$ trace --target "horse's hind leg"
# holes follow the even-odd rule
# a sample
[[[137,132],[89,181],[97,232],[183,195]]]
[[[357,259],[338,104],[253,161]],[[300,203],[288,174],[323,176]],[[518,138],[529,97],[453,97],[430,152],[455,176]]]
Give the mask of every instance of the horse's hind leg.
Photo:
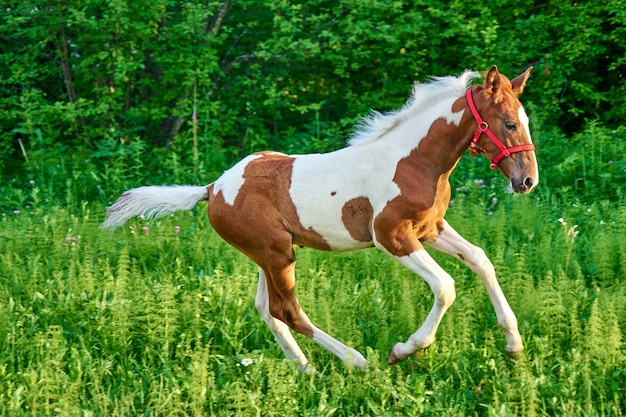
[[[281,321],[294,330],[306,336],[335,355],[347,365],[364,369],[367,363],[364,357],[357,351],[340,342],[314,326],[300,306],[295,294],[295,257],[289,241],[289,249],[282,251],[272,250],[260,263],[263,269],[267,284],[266,289],[268,294],[269,310],[271,316]],[[285,351],[286,356],[293,353],[290,351]],[[299,362],[303,365],[307,362]]]
[[[306,372],[313,370],[304,354],[291,333],[290,329],[286,324],[272,316],[269,309],[269,297],[267,280],[263,269],[260,269],[258,287],[255,303],[257,309],[273,334],[276,341],[278,343],[286,357],[299,363],[299,370]]]

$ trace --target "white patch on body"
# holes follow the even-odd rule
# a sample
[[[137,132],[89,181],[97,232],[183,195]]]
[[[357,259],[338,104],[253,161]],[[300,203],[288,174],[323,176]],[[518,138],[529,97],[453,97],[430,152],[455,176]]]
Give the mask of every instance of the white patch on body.
[[[248,156],[226,171],[214,182],[213,194],[216,195],[221,191],[224,199],[226,203],[232,206],[241,188],[245,181],[244,177],[243,177],[246,166],[252,161],[263,156],[259,154],[254,154]]]
[[[458,127],[460,123],[464,113],[464,110],[462,110],[458,112],[448,112],[448,113],[444,115],[448,124],[454,124]]]
[[[342,219],[342,207],[350,200],[361,197],[367,198],[372,205],[374,218],[384,209],[388,202],[400,195],[400,189],[393,180],[398,162],[409,155],[426,135],[433,122],[440,118],[444,118],[450,123],[459,124],[464,111],[451,112],[452,105],[458,97],[438,101],[436,105],[419,109],[419,114],[412,113],[410,108],[406,110],[406,114],[395,115],[399,120],[390,130],[382,132],[382,136],[375,140],[368,138],[363,142],[355,141],[353,145],[328,154],[314,154],[297,156],[294,161],[290,193],[291,198],[297,210],[300,222],[305,229],[312,229],[324,238],[332,250],[339,251],[360,249],[372,246],[372,242],[364,242],[355,240],[344,226]]]

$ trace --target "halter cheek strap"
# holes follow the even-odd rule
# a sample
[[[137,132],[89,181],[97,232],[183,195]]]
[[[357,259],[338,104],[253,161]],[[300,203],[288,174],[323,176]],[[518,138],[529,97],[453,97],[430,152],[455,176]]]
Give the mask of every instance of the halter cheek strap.
[[[471,152],[471,156],[475,157],[477,153],[485,154],[490,160],[492,169],[497,169],[501,160],[508,156],[512,153],[524,151],[530,151],[535,150],[535,146],[532,144],[527,144],[514,146],[507,148],[495,135],[487,123],[483,120],[478,112],[474,103],[471,88],[466,91],[466,99],[470,109],[478,125],[470,145]],[[477,146],[477,142],[484,132],[500,150],[500,153],[493,158],[490,158],[483,149]]]

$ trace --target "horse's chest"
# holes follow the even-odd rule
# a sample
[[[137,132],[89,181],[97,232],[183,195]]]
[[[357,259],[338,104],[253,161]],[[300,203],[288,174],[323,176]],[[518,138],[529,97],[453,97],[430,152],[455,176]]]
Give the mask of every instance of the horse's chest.
[[[443,226],[443,221],[449,202],[449,192],[445,188],[442,190],[438,190],[431,204],[427,207],[418,208],[415,213],[413,219],[413,229],[418,239],[422,241],[436,238]]]
[[[422,241],[435,239],[439,234],[443,227],[443,219],[446,212],[438,207],[433,207],[432,209],[422,213],[419,213],[413,224],[413,229],[418,240]]]
[[[406,254],[412,250],[416,240],[422,241],[435,239],[438,235],[443,226],[443,222],[449,199],[449,187],[441,186],[434,189],[429,193],[422,189],[422,193],[404,193],[389,202],[374,220],[374,227],[377,240],[392,253]]]

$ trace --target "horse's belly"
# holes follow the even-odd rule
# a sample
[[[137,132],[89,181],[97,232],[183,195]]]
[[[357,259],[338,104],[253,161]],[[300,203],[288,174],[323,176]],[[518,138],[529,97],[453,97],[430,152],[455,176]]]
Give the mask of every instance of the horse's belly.
[[[297,230],[292,231],[294,243],[303,246],[326,250],[337,251],[347,251],[368,248],[373,246],[370,228],[371,222],[371,218],[364,215],[357,222],[356,219],[348,219],[342,216],[338,216],[335,211],[325,211],[320,206],[319,219],[308,218],[307,225]]]

